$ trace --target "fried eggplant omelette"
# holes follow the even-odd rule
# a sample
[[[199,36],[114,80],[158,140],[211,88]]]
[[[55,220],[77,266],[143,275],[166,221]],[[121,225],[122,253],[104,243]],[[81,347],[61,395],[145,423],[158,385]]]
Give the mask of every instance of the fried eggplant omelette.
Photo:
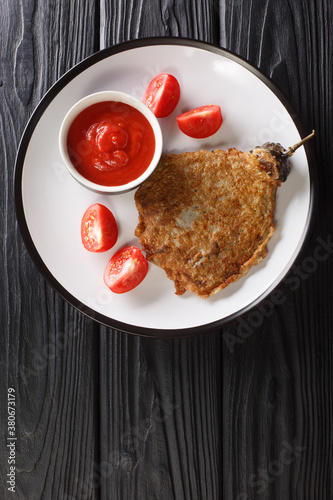
[[[288,158],[301,143],[286,151],[278,144],[266,144],[247,153],[235,149],[194,152],[164,155],[152,175],[141,185],[135,194],[135,199],[139,220],[135,233],[149,261],[162,268],[175,285],[176,295],[182,295],[187,289],[203,298],[208,298],[245,275],[253,265],[258,264],[267,254],[266,246],[275,231],[274,216],[276,190],[289,174],[290,166]]]

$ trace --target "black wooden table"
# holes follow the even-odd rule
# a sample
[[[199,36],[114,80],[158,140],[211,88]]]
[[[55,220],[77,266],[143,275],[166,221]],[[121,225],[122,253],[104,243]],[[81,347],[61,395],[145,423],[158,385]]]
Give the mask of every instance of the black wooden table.
[[[327,0],[252,0],[178,0],[77,0],[2,0],[0,8],[1,198],[1,475],[0,498],[40,499],[224,500],[328,500],[333,498],[332,463],[333,430],[332,421],[332,280],[333,84],[332,3]],[[277,84],[291,102],[307,130],[316,129],[314,144],[318,168],[318,196],[314,228],[301,256],[279,288],[281,300],[259,321],[252,321],[251,334],[240,336],[237,321],[204,335],[171,340],[142,338],[103,327],[69,305],[46,283],[31,260],[20,235],[16,221],[13,190],[14,166],[19,140],[33,110],[51,85],[74,65],[96,51],[124,41],[150,36],[178,36],[201,40],[231,50],[259,68]],[[227,338],[236,339],[231,350]],[[250,315],[243,319],[251,324]]]

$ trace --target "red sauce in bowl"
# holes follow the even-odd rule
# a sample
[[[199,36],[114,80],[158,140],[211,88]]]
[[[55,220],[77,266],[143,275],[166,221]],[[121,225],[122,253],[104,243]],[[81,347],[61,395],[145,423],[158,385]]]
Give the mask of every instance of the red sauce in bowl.
[[[92,105],[80,112],[70,126],[67,138],[67,147],[70,158],[77,171],[85,178],[97,184],[108,186],[117,186],[124,185],[140,177],[148,167],[154,155],[155,149],[155,138],[153,130],[147,118],[139,111],[128,104],[116,101],[103,101]]]

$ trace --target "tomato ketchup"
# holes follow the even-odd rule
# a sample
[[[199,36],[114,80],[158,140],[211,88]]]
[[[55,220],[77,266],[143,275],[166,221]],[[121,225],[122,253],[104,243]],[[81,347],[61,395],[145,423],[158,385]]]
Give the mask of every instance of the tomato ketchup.
[[[95,183],[106,186],[117,186],[126,184],[138,178],[148,167],[154,155],[155,149],[155,138],[153,130],[147,118],[139,111],[127,103],[116,101],[104,101],[93,104],[82,111],[73,121],[69,129],[67,140],[68,153],[73,164],[79,173],[87,179]]]

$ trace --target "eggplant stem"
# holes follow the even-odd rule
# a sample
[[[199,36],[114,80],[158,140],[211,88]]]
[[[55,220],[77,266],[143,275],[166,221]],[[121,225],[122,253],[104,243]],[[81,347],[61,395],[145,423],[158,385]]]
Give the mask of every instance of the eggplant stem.
[[[307,136],[293,146],[291,147],[282,155],[283,159],[288,158],[293,155],[296,150],[315,135],[315,130],[313,130],[312,133]]]

